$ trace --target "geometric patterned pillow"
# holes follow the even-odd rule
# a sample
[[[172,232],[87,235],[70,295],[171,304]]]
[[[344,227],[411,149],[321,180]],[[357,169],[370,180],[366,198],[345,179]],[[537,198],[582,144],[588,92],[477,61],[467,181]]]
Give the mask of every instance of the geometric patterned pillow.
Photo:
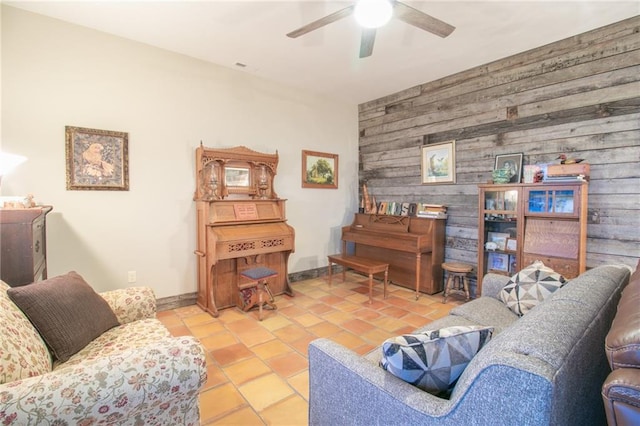
[[[499,298],[508,308],[520,317],[542,302],[558,289],[565,285],[567,281],[564,277],[550,268],[545,266],[542,261],[535,261],[534,263],[523,269],[512,277],[499,294]]]
[[[425,391],[437,395],[445,395],[454,385],[468,364],[475,355],[491,338],[493,331],[493,327],[478,326],[455,326],[425,332],[418,334],[404,335],[386,340],[382,345],[382,358],[380,362],[380,366],[402,380],[412,384]]]

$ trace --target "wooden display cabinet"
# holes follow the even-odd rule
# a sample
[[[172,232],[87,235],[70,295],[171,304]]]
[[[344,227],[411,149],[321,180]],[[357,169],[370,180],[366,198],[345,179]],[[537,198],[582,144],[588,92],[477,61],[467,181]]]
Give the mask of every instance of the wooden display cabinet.
[[[534,261],[539,260],[567,278],[573,278],[586,270],[586,241],[588,182],[583,182],[556,184],[527,184],[479,185],[478,293],[480,295],[483,275],[490,272],[511,276]]]

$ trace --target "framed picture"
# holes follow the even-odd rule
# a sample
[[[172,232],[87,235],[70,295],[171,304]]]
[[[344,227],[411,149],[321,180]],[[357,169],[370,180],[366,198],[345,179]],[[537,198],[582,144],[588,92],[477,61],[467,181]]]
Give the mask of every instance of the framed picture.
[[[520,183],[522,178],[522,173],[523,153],[516,153],[514,154],[510,154],[500,155],[496,156],[495,161],[494,170],[501,169],[505,168],[508,169],[511,176],[509,183]]]
[[[509,233],[489,232],[488,231],[487,236],[488,241],[496,243],[498,251],[499,250],[505,250],[506,248],[507,241],[509,238]]]
[[[517,249],[517,240],[513,238],[509,238],[506,243],[506,250],[511,251],[516,251]]]
[[[67,190],[129,190],[128,163],[128,133],[105,130],[100,130],[77,127],[65,126],[66,152],[66,182]]]
[[[338,155],[334,154],[304,150],[302,152],[302,188],[315,188],[338,189]]]
[[[455,139],[447,142],[425,145],[421,147],[421,166],[422,184],[435,184],[456,183],[455,166]]]
[[[509,255],[500,253],[490,252],[488,255],[488,269],[498,271],[505,272],[509,272]]]

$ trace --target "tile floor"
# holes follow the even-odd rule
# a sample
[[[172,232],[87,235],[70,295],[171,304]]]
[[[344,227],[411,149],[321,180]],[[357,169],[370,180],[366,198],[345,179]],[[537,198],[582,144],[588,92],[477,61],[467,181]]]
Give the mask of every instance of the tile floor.
[[[246,313],[236,308],[221,310],[219,318],[213,318],[195,305],[157,313],[158,317],[169,329],[173,335],[193,335],[200,339],[207,351],[208,380],[200,395],[201,425],[306,425],[309,394],[307,348],[310,341],[320,337],[329,338],[361,354],[367,353],[389,337],[410,331],[447,314],[451,308],[464,302],[461,296],[450,296],[447,304],[442,304],[442,293],[432,296],[422,294],[417,302],[413,291],[390,284],[388,299],[383,300],[381,283],[374,284],[374,299],[372,304],[368,304],[368,278],[348,271],[344,284],[338,273],[330,288],[326,277],[292,283],[295,297],[276,296],[277,311],[264,310],[263,321],[258,321],[257,309]]]

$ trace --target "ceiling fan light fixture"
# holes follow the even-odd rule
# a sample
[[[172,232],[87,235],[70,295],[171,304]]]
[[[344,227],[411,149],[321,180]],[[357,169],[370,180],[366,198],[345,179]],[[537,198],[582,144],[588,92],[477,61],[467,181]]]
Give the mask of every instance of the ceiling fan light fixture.
[[[355,4],[354,14],[355,18],[359,25],[366,28],[378,28],[386,24],[391,19],[393,8],[390,1],[386,0],[360,0]]]

